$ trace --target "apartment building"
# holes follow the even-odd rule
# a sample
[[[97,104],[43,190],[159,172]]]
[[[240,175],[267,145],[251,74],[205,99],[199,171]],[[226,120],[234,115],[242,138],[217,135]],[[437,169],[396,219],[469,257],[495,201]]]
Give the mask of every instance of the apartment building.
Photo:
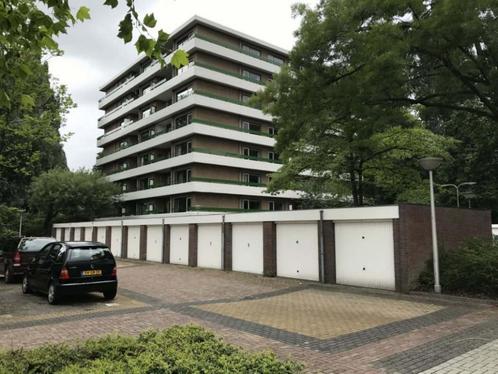
[[[176,49],[185,50],[189,55],[190,64],[179,69],[167,64],[163,67],[159,63],[143,57],[125,69],[100,88],[104,95],[99,101],[99,108],[106,112],[98,121],[98,127],[104,130],[104,134],[98,138],[97,143],[102,149],[97,158],[96,166],[107,175],[108,179],[120,185],[123,194],[119,214],[126,215],[196,211],[287,210],[300,198],[295,191],[287,191],[275,196],[264,192],[272,173],[279,169],[280,162],[274,150],[274,136],[278,129],[273,127],[270,116],[249,104],[249,97],[264,87],[264,83],[277,73],[287,57],[285,50],[200,17],[195,16],[170,35],[170,44],[164,58],[168,64]]]

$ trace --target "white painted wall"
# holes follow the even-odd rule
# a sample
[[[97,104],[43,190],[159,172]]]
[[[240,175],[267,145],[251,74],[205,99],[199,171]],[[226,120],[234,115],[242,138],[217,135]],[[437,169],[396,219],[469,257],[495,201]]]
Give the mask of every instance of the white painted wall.
[[[222,232],[220,224],[203,224],[198,226],[198,252],[197,257],[198,267],[220,269],[222,269]]]
[[[139,259],[140,249],[140,227],[138,226],[129,226],[128,229],[128,244],[127,257],[131,259]]]
[[[62,240],[62,228],[56,228],[56,233],[55,237],[58,241]]]
[[[92,232],[93,228],[91,227],[85,227],[85,241],[92,241]]]
[[[170,231],[170,263],[177,264],[188,265],[188,246],[189,234],[188,225],[172,225]]]
[[[395,290],[393,232],[392,221],[374,222],[363,221],[361,222],[336,222],[335,227],[336,249],[336,269],[337,283],[340,284]]]
[[[160,225],[147,226],[147,250],[146,259],[149,261],[162,262],[163,233],[163,227],[164,226]]]
[[[317,223],[303,223],[278,223],[276,226],[277,240],[277,276],[319,281],[319,261],[318,238],[318,230]]]
[[[238,223],[232,225],[232,270],[237,271],[246,272],[250,273],[263,274],[263,227],[262,223]]]
[[[112,252],[114,256],[121,257],[122,236],[122,230],[121,226],[113,226],[111,229],[111,252]]]
[[[77,227],[76,227],[74,231],[74,240],[76,241],[80,241],[81,239],[81,228]]]
[[[104,244],[106,243],[106,227],[98,227],[97,230],[97,241]]]

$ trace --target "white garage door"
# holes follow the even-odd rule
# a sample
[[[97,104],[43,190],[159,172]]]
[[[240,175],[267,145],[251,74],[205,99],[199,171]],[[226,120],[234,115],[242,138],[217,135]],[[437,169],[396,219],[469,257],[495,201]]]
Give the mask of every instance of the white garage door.
[[[111,228],[111,251],[115,257],[121,257],[122,236],[122,228],[119,226],[115,226]]]
[[[232,267],[233,271],[237,271],[260,274],[263,274],[263,225],[260,223],[233,224],[232,229]]]
[[[106,243],[106,227],[98,227],[97,230],[97,241],[104,244]]]
[[[392,222],[353,222],[335,223],[336,253],[336,269],[337,283],[341,284],[376,288],[394,290],[395,286],[394,267],[394,257],[393,234]]]
[[[188,250],[189,230],[188,225],[172,225],[170,232],[170,263],[175,264],[179,264],[188,265]]]
[[[131,259],[139,259],[140,249],[140,227],[138,226],[129,226],[128,229],[128,246],[127,257]]]
[[[74,233],[74,240],[76,241],[80,241],[81,239],[81,228],[75,228]]]
[[[277,275],[279,276],[318,281],[319,279],[319,261],[318,238],[318,229],[316,223],[277,223]]]
[[[163,225],[155,225],[153,226],[148,226],[147,231],[147,251],[146,258],[148,261],[152,261],[161,262],[162,260],[163,233]]]
[[[85,230],[85,241],[92,241],[92,229],[94,228],[90,227],[86,227]]]
[[[204,224],[198,226],[198,267],[220,269],[222,268],[222,254],[221,256],[222,247],[221,242],[222,238],[221,225],[217,224]]]

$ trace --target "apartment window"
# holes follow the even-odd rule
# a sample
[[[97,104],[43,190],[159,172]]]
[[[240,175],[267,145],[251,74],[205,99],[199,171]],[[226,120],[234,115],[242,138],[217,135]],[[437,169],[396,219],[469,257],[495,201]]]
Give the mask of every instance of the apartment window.
[[[246,104],[248,104],[251,98],[251,95],[250,94],[242,93],[240,97],[241,97],[240,101]]]
[[[252,56],[259,58],[261,55],[261,51],[253,47],[246,44],[243,44],[242,46],[242,50],[246,53]]]
[[[275,134],[276,136],[276,129],[273,127],[269,127],[268,130],[269,135],[273,137]]]
[[[278,153],[273,152],[269,152],[268,155],[268,159],[272,161],[277,161],[279,157],[278,158]]]
[[[248,158],[258,158],[259,156],[259,151],[253,149],[247,148],[243,148],[243,155]]]
[[[128,146],[128,141],[123,141],[121,142],[120,143],[120,147],[121,149],[129,147]]]
[[[171,185],[171,173],[168,173],[164,175],[164,181],[165,185]]]
[[[154,87],[154,83],[152,83],[146,87],[142,90],[142,95],[146,95],[148,92],[152,91]]]
[[[185,126],[192,123],[192,113],[188,113],[180,116],[175,119],[175,128],[177,129]]]
[[[175,176],[176,183],[183,183],[190,182],[191,180],[191,170],[189,169],[185,169],[187,170],[176,171],[176,178]]]
[[[141,159],[141,165],[146,165],[151,163],[155,161],[156,159],[156,155],[153,153],[148,153],[150,154],[145,154],[141,156],[140,161]]]
[[[133,121],[133,120],[129,118],[124,118],[122,122],[121,123],[121,127],[125,127],[134,122]]]
[[[256,200],[242,200],[242,208],[245,210],[259,210],[260,208],[260,202]]]
[[[186,197],[183,197],[179,198],[175,198],[174,201],[174,212],[185,212],[191,209],[191,198]]]
[[[152,115],[156,110],[155,106],[152,106],[146,109],[147,110],[142,111],[142,118],[146,118]]]
[[[261,75],[257,73],[247,70],[243,70],[242,75],[244,78],[249,80],[254,81],[260,82],[261,80]]]
[[[183,99],[192,95],[193,93],[193,88],[191,87],[189,88],[184,90],[177,93],[176,98],[177,101],[179,101]]]
[[[177,48],[181,48],[181,45],[190,39],[194,36],[194,33],[191,31],[184,36],[178,39],[176,45],[177,43]]]
[[[156,135],[156,131],[153,127],[152,129],[149,129],[141,133],[141,139],[143,140],[147,140],[154,137]]]
[[[244,173],[243,176],[243,182],[248,184],[251,185],[260,184],[261,182],[261,177],[258,175],[246,173]]]
[[[122,189],[121,187],[122,192],[127,192],[128,188],[127,184],[125,183],[123,184],[122,185]]]
[[[283,65],[284,61],[282,58],[274,56],[274,55],[269,54],[267,58],[269,62],[278,65]]]
[[[252,131],[257,132],[261,131],[261,125],[249,122],[250,121],[242,121],[242,128],[247,131]]]
[[[152,178],[148,178],[148,187],[150,188],[154,188],[154,179]]]
[[[188,142],[182,143],[175,146],[175,156],[184,155],[184,154],[192,152],[192,142],[190,141]]]
[[[121,170],[124,170],[128,169],[129,166],[127,162],[123,162],[121,165]]]
[[[272,211],[279,211],[284,210],[284,206],[283,203],[279,202],[271,201],[269,203],[269,210]]]

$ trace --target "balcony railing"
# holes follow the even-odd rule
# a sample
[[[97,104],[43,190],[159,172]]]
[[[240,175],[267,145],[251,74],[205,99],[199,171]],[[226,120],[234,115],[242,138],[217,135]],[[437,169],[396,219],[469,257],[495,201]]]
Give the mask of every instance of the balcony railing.
[[[257,161],[261,161],[279,164],[283,163],[279,160],[274,160],[267,158],[261,157],[257,157],[249,156],[241,154],[214,150],[206,148],[200,147],[192,147],[192,152],[196,152],[201,153],[217,155],[236,158],[252,160]]]
[[[245,102],[239,99],[229,98],[221,95],[215,94],[205,90],[200,89],[196,89],[193,93],[199,95],[223,101],[228,102],[235,104],[253,108],[257,109],[261,109],[261,107],[260,106],[251,104],[247,102]]]
[[[201,34],[196,33],[192,36],[194,37],[211,43],[216,44],[225,48],[233,50],[260,60],[270,63],[274,65],[281,66],[281,64],[279,64],[275,61],[270,58],[265,57],[261,56],[257,56],[239,47],[236,47],[232,45],[225,43],[223,43],[217,40],[208,37]]]
[[[266,187],[266,184],[262,183],[255,183],[240,181],[234,180],[220,179],[201,177],[192,177],[191,180],[193,181],[210,183],[214,183],[227,184],[244,186],[259,187]]]

